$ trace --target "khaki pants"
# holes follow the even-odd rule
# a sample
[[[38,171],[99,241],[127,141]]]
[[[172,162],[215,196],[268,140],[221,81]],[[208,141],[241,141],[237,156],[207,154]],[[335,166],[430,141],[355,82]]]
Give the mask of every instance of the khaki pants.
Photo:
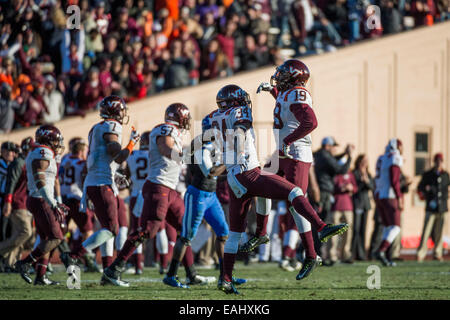
[[[424,259],[427,253],[427,242],[429,237],[431,236],[435,244],[434,249],[434,258],[442,258],[443,250],[443,229],[445,221],[446,213],[436,213],[426,212],[423,231],[420,244],[418,248],[417,254],[417,258],[420,260]]]
[[[336,261],[340,258],[344,261],[352,258],[351,246],[352,244],[353,222],[353,211],[335,211],[330,214],[328,214],[327,223],[337,224],[342,223],[348,223],[349,227],[348,231],[341,236],[337,236],[333,237],[329,240],[327,244],[328,258],[332,261]]]
[[[33,225],[32,227],[33,218],[31,214],[26,210],[21,209],[12,211],[10,218],[11,226],[11,237],[4,241],[0,242],[0,255],[4,257],[7,265],[11,267],[15,264],[15,262],[19,259],[25,245],[27,245],[27,242],[32,241],[34,237],[33,232]]]

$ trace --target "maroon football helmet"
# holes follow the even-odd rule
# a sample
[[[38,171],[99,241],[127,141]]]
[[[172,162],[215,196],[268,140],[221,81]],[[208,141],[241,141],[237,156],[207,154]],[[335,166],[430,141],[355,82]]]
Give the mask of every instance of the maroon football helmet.
[[[305,86],[310,76],[310,72],[307,66],[302,62],[295,59],[291,59],[286,61],[281,65],[277,67],[275,72],[271,79],[271,85],[274,86],[281,92],[288,90],[296,86]]]
[[[247,106],[251,107],[251,102],[249,94],[244,90],[236,85],[232,84],[223,87],[220,89],[216,97],[216,102],[220,110],[224,110],[235,107],[243,106]]]
[[[191,117],[190,112],[187,106],[181,103],[174,103],[170,105],[166,108],[165,115],[165,121],[169,123],[171,123],[177,126],[181,129],[189,130],[190,128],[190,123]]]
[[[37,144],[45,145],[49,147],[57,154],[62,153],[64,149],[64,140],[62,135],[59,129],[52,125],[43,125],[37,129],[35,136],[35,140]]]
[[[125,102],[121,97],[115,95],[111,95],[104,98],[99,102],[100,116],[105,119],[113,119],[117,121],[121,124],[128,124],[129,118],[127,114],[128,108]]]
[[[21,143],[21,148],[22,152],[26,153],[29,152],[32,148],[34,144],[34,139],[31,137],[27,137],[23,139]]]

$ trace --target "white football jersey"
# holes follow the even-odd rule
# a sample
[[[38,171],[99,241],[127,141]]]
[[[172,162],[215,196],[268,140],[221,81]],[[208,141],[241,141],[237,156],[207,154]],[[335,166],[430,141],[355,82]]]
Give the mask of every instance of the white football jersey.
[[[376,174],[375,182],[376,186],[375,194],[377,195],[379,199],[394,199],[396,198],[394,190],[391,184],[391,179],[390,170],[391,166],[395,165],[401,167],[402,167],[403,163],[403,159],[399,152],[395,151],[396,152],[386,153],[379,157],[377,161]]]
[[[114,134],[118,136],[118,143],[122,144],[122,126],[119,122],[112,120],[105,120],[93,126],[89,134],[89,149],[87,163],[88,172],[85,181],[85,186],[93,186],[110,185],[117,196],[118,192],[116,184],[115,186],[114,177],[115,173],[119,166],[107,152],[107,143],[103,136],[106,134]]]
[[[257,156],[255,141],[256,137],[252,125],[245,133],[245,140],[244,149],[245,159],[242,163],[238,163],[237,155],[237,151],[235,147],[234,131],[239,122],[243,121],[253,123],[252,114],[252,109],[246,105],[241,107],[235,107],[229,109],[224,112],[225,120],[221,128],[225,138],[223,161],[227,168],[228,173],[236,175],[245,171],[248,171],[260,166]]]
[[[49,164],[48,168],[44,171],[45,175],[45,182],[49,189],[53,191],[54,189],[57,172],[57,165],[54,152],[49,147],[42,145],[38,146],[29,153],[26,159],[26,165],[27,181],[29,196],[37,198],[43,198],[40,194],[36,185],[36,179],[33,172],[32,168],[32,164],[34,160],[48,160]]]
[[[160,154],[157,144],[157,138],[160,136],[171,136],[175,141],[174,147],[178,149],[181,153],[182,149],[182,138],[180,130],[175,125],[166,123],[157,126],[150,132],[149,151],[149,161],[148,180],[154,183],[163,185],[175,190],[178,183],[181,169],[181,164]]]
[[[84,169],[86,165],[86,161],[72,156],[64,157],[61,163],[60,170],[60,183],[61,195],[69,199],[74,199],[81,200],[83,193],[82,174]]]
[[[128,158],[127,163],[130,173],[130,177],[132,182],[131,189],[131,197],[137,197],[139,192],[142,188],[145,181],[147,177],[149,168],[148,164],[150,159],[148,158],[149,154],[148,150],[134,150]]]
[[[297,119],[292,111],[293,105],[298,104],[306,104],[310,109],[312,106],[312,99],[310,94],[304,87],[296,87],[279,94],[278,94],[274,111],[274,125],[273,127],[275,139],[278,135],[277,148],[280,149],[280,145],[284,139],[300,126],[302,125]],[[303,162],[310,163],[313,161],[311,135],[309,134],[304,137],[290,144],[290,155],[295,159]]]

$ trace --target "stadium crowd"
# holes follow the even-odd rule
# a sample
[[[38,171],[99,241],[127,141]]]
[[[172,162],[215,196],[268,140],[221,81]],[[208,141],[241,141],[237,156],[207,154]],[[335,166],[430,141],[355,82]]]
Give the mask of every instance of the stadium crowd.
[[[448,19],[449,0],[234,0],[169,0],[165,1],[157,0],[2,0],[0,4],[0,27],[2,31],[0,41],[0,133],[17,128],[57,122],[66,115],[83,115],[94,108],[102,98],[111,94],[117,94],[129,101],[146,97],[165,90],[195,85],[200,81],[229,76],[237,72],[254,69],[271,63],[280,64],[283,49],[290,49],[296,56],[325,52],[359,41],[434,23]],[[67,8],[72,5],[78,6],[79,11]]]

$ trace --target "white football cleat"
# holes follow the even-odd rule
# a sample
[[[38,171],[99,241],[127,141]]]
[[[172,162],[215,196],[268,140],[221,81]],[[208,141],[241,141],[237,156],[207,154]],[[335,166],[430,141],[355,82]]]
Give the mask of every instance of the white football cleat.
[[[198,275],[196,275],[193,279],[187,278],[186,279],[186,284],[189,285],[207,285],[212,283],[216,283],[217,280],[216,277],[212,276],[207,277]]]

